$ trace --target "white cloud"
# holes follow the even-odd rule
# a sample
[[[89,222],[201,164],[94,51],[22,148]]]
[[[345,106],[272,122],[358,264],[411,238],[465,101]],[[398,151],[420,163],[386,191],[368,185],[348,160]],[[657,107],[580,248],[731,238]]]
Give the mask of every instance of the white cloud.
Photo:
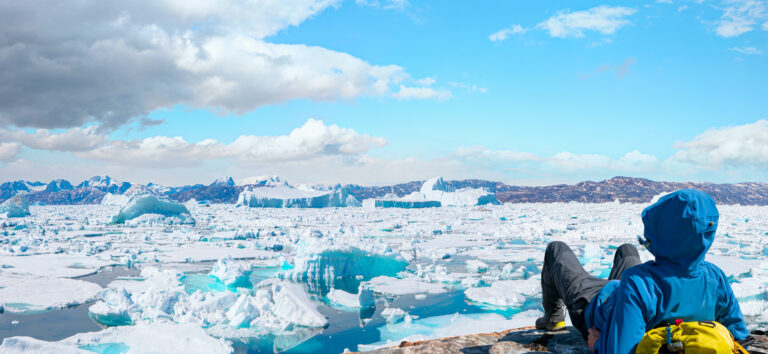
[[[461,147],[456,150],[455,154],[459,157],[474,160],[481,160],[502,161],[519,163],[523,162],[538,161],[542,159],[539,156],[533,153],[508,150],[489,150],[481,146],[468,147],[470,148]]]
[[[674,146],[679,150],[670,158],[671,162],[689,164],[712,170],[718,170],[724,167],[768,167],[768,121],[760,120],[754,123],[728,127],[711,129],[697,136],[693,140],[686,142],[679,142]]]
[[[383,9],[403,9],[410,5],[408,0],[355,0],[356,4],[364,6],[369,6],[378,8]]]
[[[29,134],[21,130],[0,130],[0,138],[4,140],[15,141],[33,149],[38,149],[56,151],[84,151],[93,149],[107,142],[107,136],[98,132],[96,126],[90,126],[85,128],[73,128],[57,134],[44,129],[39,129],[33,134]]]
[[[548,31],[550,36],[560,38],[577,37],[575,38],[584,37],[584,31],[593,31],[608,35],[614,33],[619,29],[631,23],[626,17],[633,15],[637,10],[625,7],[598,6],[584,11],[568,12],[564,11],[538,24],[536,27]]]
[[[715,30],[718,35],[724,37],[735,37],[747,32],[751,31],[762,22],[762,26],[763,30],[767,30],[768,26],[768,1],[764,0],[726,0],[723,4],[723,14],[718,22],[718,25]]]
[[[400,84],[400,90],[392,95],[392,96],[398,99],[406,100],[415,99],[432,99],[445,100],[449,99],[453,96],[449,91],[441,89],[435,89],[428,87],[408,87]]]
[[[755,47],[732,47],[734,48],[730,48],[730,50],[736,52],[747,55],[759,55],[763,54],[763,52]]]
[[[339,5],[339,0],[240,1],[230,0],[139,0],[128,2],[114,0],[92,1],[64,0],[41,6],[26,2],[0,2],[0,67],[16,69],[5,72],[0,84],[0,125],[42,128],[70,128],[96,122],[103,128],[115,128],[144,117],[154,109],[183,105],[226,113],[230,112],[243,113],[265,105],[297,99],[325,100],[348,99],[367,95],[390,96],[402,85],[413,81],[404,69],[396,65],[375,65],[345,53],[314,46],[271,43],[269,37],[288,27],[298,25],[327,8]]]
[[[490,35],[489,38],[492,41],[502,41],[507,39],[510,35],[519,34],[523,34],[529,30],[525,28],[518,24],[515,24],[511,26],[498,31]]]
[[[16,158],[20,151],[20,146],[18,143],[10,142],[0,142],[0,161],[10,161]]]
[[[197,143],[187,142],[183,137],[174,137],[158,136],[128,141],[122,140],[113,140],[109,144],[87,151],[76,152],[76,156],[92,160],[99,160],[114,165],[120,165],[171,168],[197,165],[208,160],[232,158],[246,164],[271,163],[284,163],[289,161],[310,160],[324,156],[354,156],[366,152],[373,146],[383,146],[387,144],[386,139],[358,133],[352,129],[342,128],[336,125],[326,125],[320,120],[309,119],[304,125],[293,130],[289,135],[279,136],[266,136],[242,135],[231,143],[225,144],[213,139],[208,139]]]
[[[576,154],[566,151],[550,156],[541,156],[533,153],[508,150],[490,150],[480,146],[466,148],[456,149],[455,156],[469,163],[492,163],[496,164],[505,163],[511,163],[524,166],[526,170],[542,172],[549,169],[553,169],[567,172],[580,171],[603,172],[607,171],[620,172],[639,172],[652,171],[658,167],[658,157],[642,153],[637,150],[627,153],[617,160],[605,155],[595,154]]]

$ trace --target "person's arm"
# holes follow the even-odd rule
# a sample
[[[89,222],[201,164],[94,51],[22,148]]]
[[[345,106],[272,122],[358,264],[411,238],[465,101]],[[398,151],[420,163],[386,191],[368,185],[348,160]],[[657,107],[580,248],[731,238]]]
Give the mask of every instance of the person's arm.
[[[594,349],[594,353],[616,353],[620,354],[631,353],[646,332],[646,303],[643,299],[650,302],[653,298],[642,283],[638,284],[632,275],[624,273],[620,285],[613,296],[617,297],[613,311],[606,320],[605,325],[598,338]]]
[[[737,300],[734,295],[731,287],[724,273],[718,267],[718,299],[715,311],[716,321],[725,326],[731,333],[736,340],[742,340],[748,337],[749,333],[747,329]]]

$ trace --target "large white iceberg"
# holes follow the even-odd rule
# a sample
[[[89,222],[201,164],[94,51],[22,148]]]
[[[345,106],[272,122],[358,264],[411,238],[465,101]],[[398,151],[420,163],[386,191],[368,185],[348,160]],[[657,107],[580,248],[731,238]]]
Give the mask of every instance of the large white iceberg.
[[[12,218],[29,216],[30,214],[28,200],[24,194],[20,194],[12,197],[0,204],[0,217]]]
[[[183,222],[189,222],[193,220],[188,209],[182,204],[163,199],[157,196],[148,194],[134,195],[120,210],[117,215],[113,216],[112,221],[115,224],[124,223],[128,220],[131,220],[146,214],[155,214],[167,217],[177,217]]]
[[[347,189],[343,188],[328,192],[305,189],[299,189],[286,185],[277,185],[252,188],[247,188],[241,192],[238,198],[237,204],[250,207],[271,208],[315,208],[338,207],[358,207],[362,205],[360,201]]]
[[[468,206],[492,204],[496,205],[500,204],[494,193],[485,190],[481,188],[464,188],[456,190],[450,185],[444,181],[442,177],[437,177],[425,181],[420,190],[399,198],[393,195],[388,195],[382,198],[378,198],[371,201],[366,201],[365,207],[384,208],[424,208],[446,206]]]
[[[100,205],[106,205],[123,206],[129,202],[130,198],[128,195],[122,194],[118,194],[106,193],[102,199]]]

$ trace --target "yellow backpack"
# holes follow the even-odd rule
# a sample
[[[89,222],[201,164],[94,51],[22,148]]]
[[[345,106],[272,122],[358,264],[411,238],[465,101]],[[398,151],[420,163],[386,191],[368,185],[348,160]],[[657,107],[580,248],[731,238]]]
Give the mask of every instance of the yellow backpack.
[[[684,322],[677,319],[673,325],[658,327],[647,332],[637,346],[635,354],[681,353],[702,353],[723,354],[728,353],[749,354],[746,350],[735,340],[729,330],[720,323],[713,321],[698,321]]]

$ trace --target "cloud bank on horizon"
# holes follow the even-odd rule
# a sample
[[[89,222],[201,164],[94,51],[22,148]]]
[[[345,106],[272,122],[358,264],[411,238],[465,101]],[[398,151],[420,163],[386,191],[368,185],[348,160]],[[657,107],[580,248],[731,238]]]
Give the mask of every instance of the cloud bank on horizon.
[[[277,173],[297,182],[392,183],[441,175],[454,178],[486,178],[521,184],[546,184],[629,175],[659,179],[728,182],[766,179],[768,170],[768,89],[763,83],[768,74],[768,0],[663,0],[624,4],[509,4],[494,1],[482,6],[448,2],[411,3],[405,0],[176,1],[106,1],[0,2],[0,164],[4,180],[23,179],[79,178],[104,173],[127,179],[176,184],[199,182],[223,175],[245,176]]]

